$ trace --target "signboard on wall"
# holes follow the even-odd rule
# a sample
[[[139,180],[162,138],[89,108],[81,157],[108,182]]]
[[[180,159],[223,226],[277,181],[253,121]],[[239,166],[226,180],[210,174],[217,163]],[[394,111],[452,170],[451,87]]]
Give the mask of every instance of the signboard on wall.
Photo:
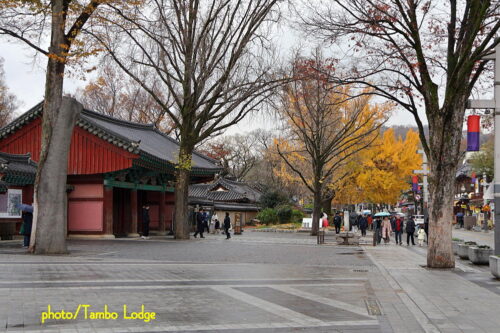
[[[17,205],[22,203],[22,190],[18,189],[8,189],[7,193],[0,194],[0,218],[21,218],[21,211],[17,207]]]

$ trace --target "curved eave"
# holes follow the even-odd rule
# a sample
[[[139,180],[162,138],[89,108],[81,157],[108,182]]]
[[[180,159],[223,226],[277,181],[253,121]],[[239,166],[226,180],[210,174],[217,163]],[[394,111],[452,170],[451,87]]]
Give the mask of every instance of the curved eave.
[[[176,165],[170,161],[163,159],[157,157],[141,150],[140,153],[140,161],[139,161],[133,163],[140,164],[142,160],[147,163],[149,168],[155,169],[160,171],[173,172],[172,173],[176,171]],[[222,171],[222,168],[204,168],[192,167],[190,174],[195,175],[212,175]],[[145,166],[144,164],[140,166]]]
[[[85,130],[91,134],[96,136],[103,140],[129,152],[137,154],[140,152],[139,145],[140,143],[128,139],[118,134],[113,132],[108,129],[105,129],[92,122],[85,119],[79,118],[76,123],[76,125]]]

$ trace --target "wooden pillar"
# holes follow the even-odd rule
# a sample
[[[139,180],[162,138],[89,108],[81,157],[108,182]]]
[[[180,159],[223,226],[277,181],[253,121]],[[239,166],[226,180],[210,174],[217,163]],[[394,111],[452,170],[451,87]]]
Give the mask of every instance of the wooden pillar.
[[[103,238],[115,238],[113,232],[113,187],[108,186],[104,186],[103,211],[103,228],[104,233]]]
[[[166,230],[165,217],[165,199],[166,201],[165,192],[163,191],[161,192],[160,193],[159,212],[159,235],[165,235],[167,234]]]
[[[131,210],[131,218],[130,229],[127,236],[130,237],[139,237],[139,234],[137,233],[138,225],[138,201],[137,190],[133,188],[130,192],[131,194],[130,198]]]

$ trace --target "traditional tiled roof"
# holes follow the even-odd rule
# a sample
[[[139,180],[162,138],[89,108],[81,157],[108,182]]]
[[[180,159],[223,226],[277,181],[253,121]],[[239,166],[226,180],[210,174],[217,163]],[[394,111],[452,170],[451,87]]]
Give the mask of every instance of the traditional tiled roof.
[[[175,166],[179,148],[179,142],[162,133],[152,124],[140,124],[122,120],[87,110],[83,110],[75,124],[92,134],[127,151],[138,154],[151,161],[152,160],[160,164],[169,164]],[[40,116],[42,112],[43,103],[40,103],[0,130],[0,139],[10,135],[26,124]],[[193,171],[205,171],[211,173],[218,172],[221,168],[218,166],[216,161],[199,153],[195,152],[192,159],[193,166],[192,167]]]
[[[8,184],[15,185],[21,185],[32,184],[34,181],[37,165],[34,161],[32,161],[29,154],[22,155],[3,153],[5,152],[0,152],[0,171],[3,175],[2,181]]]
[[[260,200],[261,192],[253,188],[246,183],[242,182],[234,181],[222,178],[220,178],[209,184],[197,184],[189,186],[189,198],[194,200],[198,199],[221,202],[240,202],[256,203]]]

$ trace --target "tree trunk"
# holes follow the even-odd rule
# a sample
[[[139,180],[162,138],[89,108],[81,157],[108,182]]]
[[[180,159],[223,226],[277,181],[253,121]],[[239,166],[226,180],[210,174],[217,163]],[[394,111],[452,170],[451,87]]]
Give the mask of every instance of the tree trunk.
[[[313,199],[313,220],[312,224],[311,233],[312,236],[316,236],[318,234],[319,226],[319,222],[321,215],[321,206],[322,202],[321,197],[321,189],[316,189]]]
[[[55,122],[51,128],[43,127],[43,131],[51,133],[51,137],[43,136],[46,149],[44,157],[39,160],[34,195],[36,211],[36,218],[34,224],[34,236],[31,246],[36,254],[55,254],[66,253],[66,235],[67,213],[66,206],[67,161],[74,124],[83,107],[74,99],[64,97],[59,109],[54,118]],[[47,110],[44,109],[44,118]]]
[[[429,192],[430,196],[429,217],[429,245],[427,255],[427,266],[431,268],[452,268],[456,265],[452,249],[452,229],[454,192],[457,166],[460,154],[460,145],[462,137],[462,127],[465,110],[465,102],[455,104],[453,112],[446,112],[442,111],[431,113],[435,116],[429,117],[428,111],[429,126],[430,170]]]
[[[67,172],[67,160],[72,131],[81,107],[76,101],[68,99],[62,100],[65,65],[65,57],[67,42],[65,37],[66,15],[61,15],[67,11],[67,3],[62,0],[53,0],[51,4],[52,15],[51,28],[51,36],[46,76],[44,105],[42,121],[42,137],[41,150],[34,187],[34,204],[35,210],[30,247],[30,251],[37,253],[66,253],[65,237],[66,211],[65,203]]]
[[[322,199],[322,208],[323,212],[330,216],[332,215],[332,201],[334,197],[333,195],[329,195],[328,197]]]
[[[178,168],[176,173],[175,196],[175,218],[174,233],[175,239],[190,239],[190,222],[188,218],[188,194],[190,179],[191,161],[193,148],[186,147],[181,141],[181,146],[179,150],[179,159]]]

